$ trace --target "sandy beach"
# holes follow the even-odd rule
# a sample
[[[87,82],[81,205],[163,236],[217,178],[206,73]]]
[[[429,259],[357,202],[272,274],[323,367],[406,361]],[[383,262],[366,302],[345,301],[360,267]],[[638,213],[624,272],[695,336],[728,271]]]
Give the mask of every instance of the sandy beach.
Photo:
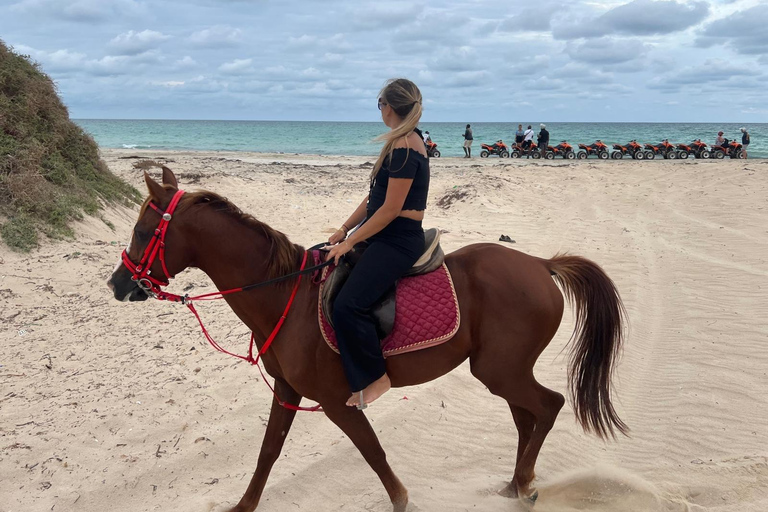
[[[567,404],[542,449],[537,466],[540,512],[601,511],[766,511],[768,503],[768,161],[552,161],[434,158],[426,227],[440,227],[445,252],[476,242],[497,242],[503,233],[514,239],[513,249],[546,258],[564,250],[597,261],[618,285],[629,314],[630,330],[615,381],[618,413],[631,429],[631,437],[605,443],[582,432]],[[182,306],[152,301],[127,304],[116,302],[105,285],[136,220],[138,208],[108,208],[102,220],[90,218],[78,225],[76,241],[50,242],[28,256],[0,249],[0,512],[42,511],[115,512],[154,511],[217,512],[237,503],[254,471],[272,397],[255,368],[209,348],[193,316]],[[507,405],[471,376],[467,362],[447,376],[421,386],[392,390],[366,412],[387,452],[390,464],[409,490],[413,511],[523,511],[523,504],[496,494],[511,479],[518,436]],[[304,247],[324,241],[364,197],[371,158],[248,153],[103,150],[103,157],[113,171],[145,192],[136,156],[166,162],[186,190],[205,188],[221,194]],[[265,490],[259,511],[388,511],[392,508],[382,485],[347,438],[322,413],[299,413]],[[566,345],[574,325],[568,311],[558,333],[535,367],[543,385],[566,393]],[[227,348],[243,353],[249,333],[222,301],[198,306],[210,332]],[[174,279],[169,291],[197,293],[215,290],[205,275],[190,269]]]

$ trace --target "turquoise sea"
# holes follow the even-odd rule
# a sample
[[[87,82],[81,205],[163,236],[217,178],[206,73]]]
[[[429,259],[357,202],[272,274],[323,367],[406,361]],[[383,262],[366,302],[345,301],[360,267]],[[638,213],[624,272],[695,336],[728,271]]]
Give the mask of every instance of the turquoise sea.
[[[109,120],[81,119],[74,121],[90,133],[101,147],[112,148],[191,150],[214,150],[343,155],[376,155],[382,143],[372,140],[388,129],[382,123],[364,122],[221,121],[165,120]],[[591,143],[597,138],[610,145],[636,139],[640,142],[657,143],[666,138],[675,143],[686,143],[698,138],[709,144],[713,143],[718,131],[723,130],[726,138],[741,141],[740,126],[746,126],[751,136],[750,157],[768,158],[768,123],[749,125],[705,123],[551,123],[545,121],[553,143],[564,139],[576,147],[578,143]],[[462,143],[465,123],[434,123],[424,122],[419,126],[423,130],[428,130],[443,156],[463,156]],[[478,155],[480,143],[492,143],[499,139],[509,142],[513,141],[518,122],[510,123],[472,123],[474,134],[473,156]],[[523,121],[524,129],[529,123],[538,134],[540,122]]]

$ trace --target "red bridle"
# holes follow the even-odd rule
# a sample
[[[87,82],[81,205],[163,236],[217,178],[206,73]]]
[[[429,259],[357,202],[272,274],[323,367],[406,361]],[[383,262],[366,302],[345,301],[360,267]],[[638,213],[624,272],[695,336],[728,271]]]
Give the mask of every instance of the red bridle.
[[[165,236],[174,212],[181,198],[185,192],[179,189],[171,199],[167,209],[163,211],[151,201],[147,204],[161,215],[161,219],[150,240],[139,263],[134,265],[125,249],[122,254],[122,260],[127,269],[132,272],[132,280],[149,295],[156,297],[162,292],[162,286],[169,286],[169,281],[172,277],[167,268],[165,258]],[[150,275],[152,266],[158,255],[166,280],[160,280]]]
[[[255,342],[253,333],[251,333],[248,355],[242,356],[228,351],[222,347],[210,336],[193,304],[194,300],[211,300],[220,299],[227,295],[258,287],[291,277],[294,274],[252,285],[191,297],[178,295],[163,291],[162,287],[169,285],[169,281],[172,277],[167,268],[165,258],[165,238],[168,226],[184,192],[178,189],[171,200],[165,212],[150,201],[147,205],[160,214],[161,219],[150,240],[138,265],[133,263],[125,250],[122,253],[122,262],[132,274],[131,279],[148,295],[157,299],[185,304],[196,317],[206,338],[213,348],[221,352],[238,358],[257,366],[264,380],[281,406],[294,411],[322,411],[320,405],[309,407],[301,407],[282,401],[267,380],[258,363],[259,359],[267,350],[279,332],[287,316],[296,295],[304,273],[309,251],[305,250],[299,272],[295,273],[298,277],[284,311],[273,330],[254,358],[253,353]],[[153,263],[158,256],[166,279],[160,280],[150,275]],[[312,271],[326,265],[330,261],[307,270]]]

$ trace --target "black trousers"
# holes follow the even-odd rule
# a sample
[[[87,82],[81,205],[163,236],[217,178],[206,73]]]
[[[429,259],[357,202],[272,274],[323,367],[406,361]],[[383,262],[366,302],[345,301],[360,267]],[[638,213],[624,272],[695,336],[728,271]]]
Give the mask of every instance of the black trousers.
[[[413,266],[423,252],[425,243],[424,234],[421,222],[399,216],[380,232],[368,239],[368,245],[334,301],[333,320],[343,367],[352,392],[360,391],[385,374],[386,368],[375,323],[371,315],[371,309],[395,284],[398,279]]]

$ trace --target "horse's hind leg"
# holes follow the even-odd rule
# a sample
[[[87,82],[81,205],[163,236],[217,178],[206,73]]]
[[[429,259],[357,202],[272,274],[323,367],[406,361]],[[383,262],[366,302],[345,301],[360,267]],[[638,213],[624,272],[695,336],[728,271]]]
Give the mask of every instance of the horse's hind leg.
[[[507,496],[521,496],[535,501],[537,495],[530,485],[535,475],[534,471],[537,458],[544,441],[565,401],[561,394],[540,385],[534,378],[530,369],[516,368],[499,368],[499,359],[487,359],[479,358],[472,362],[472,373],[489,388],[492,393],[507,400],[514,417],[519,434],[519,441],[515,471],[512,481],[502,493]],[[500,374],[516,376],[512,378],[499,378]]]
[[[518,443],[516,461],[516,467],[518,466],[528,445],[530,438],[535,426],[535,417],[526,410],[511,404],[510,409],[512,413],[518,433]],[[505,489],[500,493],[508,497],[518,497],[517,487],[513,482]]]
[[[255,510],[259,502],[272,466],[279,456],[286,438],[297,411],[290,410],[280,405],[276,397],[274,396],[267,427],[260,452],[256,469],[247,490],[238,503],[230,512],[251,512]],[[276,379],[275,384],[275,392],[287,403],[298,406],[302,397],[286,383]]]
[[[393,505],[393,512],[405,512],[408,501],[408,494],[406,489],[394,473],[386,460],[386,455],[366,417],[362,412],[354,408],[345,406],[327,407],[323,403],[323,408],[327,416],[346,434],[361,453],[366,461],[379,477],[387,492]]]
[[[510,404],[526,410],[534,417],[534,427],[527,444],[521,456],[518,449],[518,458],[513,479],[507,489],[507,494],[514,494],[513,490],[519,495],[534,501],[538,494],[530,486],[535,476],[535,465],[540,451],[546,437],[553,426],[557,416],[565,402],[564,396],[541,385],[530,375],[529,385],[518,389],[509,396],[504,396]]]

